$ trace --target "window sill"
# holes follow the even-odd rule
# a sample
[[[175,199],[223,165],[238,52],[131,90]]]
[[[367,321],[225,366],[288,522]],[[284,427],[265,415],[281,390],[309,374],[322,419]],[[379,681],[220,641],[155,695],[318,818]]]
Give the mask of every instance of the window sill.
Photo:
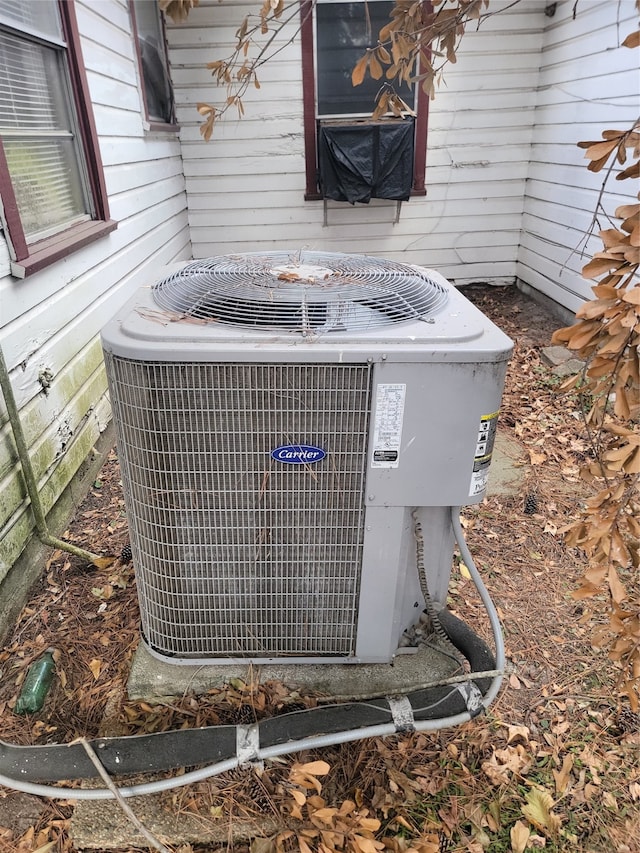
[[[320,201],[324,200],[323,194],[319,191],[315,193],[304,193],[304,201]],[[410,195],[412,197],[426,197],[427,191],[425,187],[418,188],[412,187]]]
[[[43,269],[68,255],[115,230],[118,224],[114,219],[105,221],[90,221],[82,223],[46,239],[33,244],[29,249],[29,254],[23,259],[11,262],[11,273],[18,278],[25,278]]]
[[[146,133],[157,133],[178,134],[180,130],[180,125],[176,124],[162,123],[164,122],[149,120],[143,120],[143,126]]]

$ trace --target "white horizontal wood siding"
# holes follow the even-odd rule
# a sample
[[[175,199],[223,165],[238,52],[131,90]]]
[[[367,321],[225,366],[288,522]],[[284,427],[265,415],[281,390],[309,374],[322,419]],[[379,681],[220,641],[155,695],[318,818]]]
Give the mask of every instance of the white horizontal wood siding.
[[[555,15],[548,19],[544,37],[535,114],[535,125],[524,207],[523,226],[517,271],[520,279],[574,312],[590,296],[593,283],[582,278],[580,271],[592,253],[603,246],[596,237],[585,246],[584,236],[596,207],[605,171],[595,174],[588,171],[584,151],[577,147],[578,141],[599,140],[604,129],[627,129],[637,117],[640,100],[637,51],[619,46],[624,37],[638,26],[634,0],[592,0],[577,5],[574,19],[574,0],[563,0],[556,5]],[[634,181],[617,182],[612,174],[601,204],[610,216],[619,205],[631,202]],[[600,216],[601,228],[609,227],[605,217]]]
[[[431,105],[427,160],[427,197],[404,202],[399,223],[394,224],[395,202],[375,200],[368,206],[329,202],[328,225],[323,227],[323,202],[304,202],[305,170],[303,138],[301,52],[297,17],[285,30],[276,44],[283,49],[259,71],[261,89],[250,89],[245,99],[246,116],[240,120],[231,112],[216,128],[209,144],[200,137],[196,102],[220,103],[227,96],[224,88],[217,87],[205,63],[227,55],[244,15],[258,11],[254,2],[203,0],[183,24],[169,26],[169,37],[188,197],[190,230],[195,258],[230,252],[304,247],[384,256],[434,267],[458,283],[482,280],[511,283],[515,278],[525,182],[527,174],[545,3],[528,1],[484,22],[479,31],[467,33],[457,64],[448,68],[447,82]],[[492,10],[508,6],[508,0],[493,0]]]
[[[104,169],[111,215],[119,223],[116,231],[23,281],[10,276],[6,244],[0,238],[0,293],[1,317],[0,341],[6,359],[46,512],[50,510],[85,458],[110,416],[99,336],[101,327],[127,297],[167,262],[191,257],[180,146],[176,133],[148,133],[144,129],[136,61],[127,0],[77,0],[75,4]],[[4,402],[0,398],[0,581],[18,557],[33,528]]]

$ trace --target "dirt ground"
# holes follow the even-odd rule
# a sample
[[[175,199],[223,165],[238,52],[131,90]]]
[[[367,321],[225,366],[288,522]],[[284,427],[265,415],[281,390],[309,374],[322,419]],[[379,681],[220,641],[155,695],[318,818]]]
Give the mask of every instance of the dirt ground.
[[[268,768],[258,780],[253,774],[190,786],[166,797],[166,809],[232,825],[234,820],[271,817],[278,829],[270,840],[251,843],[251,853],[350,850],[354,853],[468,851],[472,853],[519,853],[532,849],[594,853],[640,853],[640,722],[617,695],[615,666],[590,643],[594,627],[604,621],[597,602],[578,602],[570,596],[584,567],[583,555],[564,546],[560,529],[572,519],[587,493],[579,477],[579,467],[589,450],[580,426],[580,397],[559,397],[558,380],[541,360],[540,352],[560,323],[546,310],[514,288],[466,287],[463,292],[515,340],[516,347],[508,373],[499,428],[522,444],[528,463],[521,495],[493,497],[463,513],[469,545],[503,620],[509,671],[502,691],[487,717],[451,731],[334,747]],[[112,452],[65,535],[68,540],[92,551],[117,557],[110,569],[97,570],[64,553],[52,552],[40,581],[0,653],[0,739],[13,743],[39,744],[114,733],[136,733],[247,720],[314,702],[313,697],[290,696],[285,686],[266,690],[242,684],[201,697],[184,696],[158,707],[126,700],[125,683],[140,629],[132,563],[118,559],[129,539],[116,453]],[[0,788],[0,851],[74,852],[69,826],[73,802],[44,800]],[[49,646],[56,649],[56,677],[42,712],[21,717],[12,711],[27,669]],[[464,568],[456,563],[450,591],[450,608],[486,635],[482,606]],[[296,761],[326,761],[330,770],[313,784],[315,802],[292,768]],[[181,853],[209,848],[183,843]]]

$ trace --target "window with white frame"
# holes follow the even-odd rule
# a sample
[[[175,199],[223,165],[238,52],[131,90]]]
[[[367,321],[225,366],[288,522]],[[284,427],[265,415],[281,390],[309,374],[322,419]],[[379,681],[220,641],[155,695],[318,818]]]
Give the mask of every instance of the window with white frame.
[[[114,228],[115,224],[109,220],[105,186],[86,80],[80,53],[79,39],[72,0],[39,0],[35,4],[0,0],[0,193],[2,197],[3,224],[9,240],[15,274],[21,276],[32,273]]]
[[[175,126],[173,94],[170,77],[163,19],[157,3],[153,0],[131,0],[132,18],[135,34],[143,97],[147,120],[152,126],[157,124]]]

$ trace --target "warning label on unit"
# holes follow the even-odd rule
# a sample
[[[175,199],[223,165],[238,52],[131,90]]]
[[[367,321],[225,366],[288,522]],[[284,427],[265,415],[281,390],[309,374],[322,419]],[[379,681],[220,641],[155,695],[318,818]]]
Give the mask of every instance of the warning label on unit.
[[[490,465],[496,436],[498,416],[498,411],[481,417],[479,427],[469,494],[470,497],[477,495],[486,490]]]
[[[377,385],[372,459],[371,464],[373,468],[397,468],[399,464],[400,447],[405,405],[406,384],[397,384],[386,383]]]

